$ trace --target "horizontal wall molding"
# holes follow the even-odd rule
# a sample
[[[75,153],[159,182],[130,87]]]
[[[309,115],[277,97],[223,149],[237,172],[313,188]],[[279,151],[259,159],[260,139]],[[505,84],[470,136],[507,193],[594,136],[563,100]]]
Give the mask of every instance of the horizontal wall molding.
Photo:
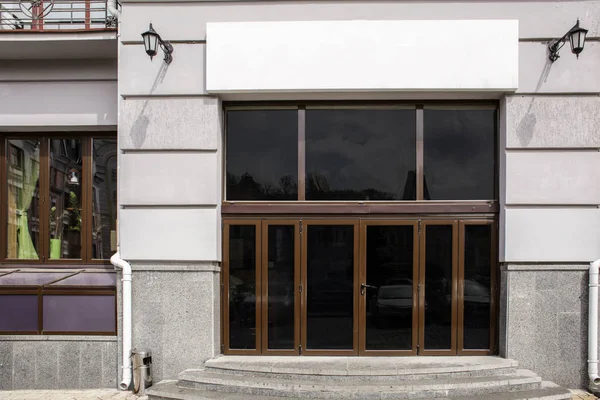
[[[140,271],[173,272],[201,272],[218,273],[221,269],[217,261],[207,262],[210,263],[181,265],[181,263],[169,265],[169,262],[160,262],[160,260],[147,260],[139,261],[133,260],[128,260],[132,266],[132,271]],[[158,264],[149,264],[149,261],[155,262]]]
[[[560,264],[514,264],[503,264],[499,267],[501,271],[543,271],[587,271],[589,268],[589,264],[579,264],[573,265],[572,263]]]

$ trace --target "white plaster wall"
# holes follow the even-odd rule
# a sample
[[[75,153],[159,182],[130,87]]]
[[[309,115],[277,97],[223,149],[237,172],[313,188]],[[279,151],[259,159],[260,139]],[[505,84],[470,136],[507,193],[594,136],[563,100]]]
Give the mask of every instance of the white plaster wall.
[[[597,37],[599,33],[600,4],[596,1],[463,1],[456,2],[436,1],[384,1],[380,0],[356,1],[315,0],[311,2],[280,1],[227,2],[198,1],[194,2],[146,1],[133,1],[125,0],[122,17],[126,23],[121,26],[121,40],[127,42],[141,42],[141,33],[147,30],[150,21],[163,38],[170,40],[197,41],[206,39],[206,22],[276,21],[378,20],[407,20],[512,19],[519,20],[519,37],[525,39],[560,37],[580,18],[583,26],[590,30],[589,37]],[[253,44],[254,38],[240,38],[249,45]]]
[[[163,53],[158,54],[151,63],[142,44],[120,45],[120,61],[119,65],[120,87],[120,94],[126,97],[137,95],[202,95],[207,94],[205,88],[205,53],[206,49],[204,42],[195,44],[173,44],[173,53],[174,61],[168,66],[163,61]]]
[[[597,93],[590,95],[575,95],[566,93],[558,96],[507,96],[505,117],[506,125],[506,148],[513,149],[531,148],[535,149],[576,148],[600,148],[600,112],[600,98]],[[585,81],[585,77],[580,77],[581,81]]]
[[[51,126],[66,128],[73,126],[103,127],[107,129],[113,129],[117,124],[117,81],[91,81],[29,82],[21,81],[19,82],[0,82],[0,130],[21,129],[27,127],[33,130],[39,127],[46,129]]]
[[[178,208],[174,207],[148,208],[128,208],[120,210],[120,220],[121,250],[123,258],[132,261],[140,260],[163,261],[201,261],[210,260],[217,261],[221,259],[220,250],[217,245],[218,241],[217,236],[221,234],[220,223],[220,216],[215,206],[200,208]]]
[[[509,178],[506,183],[506,204],[513,205],[527,204],[548,205],[556,204],[565,205],[600,205],[600,151],[582,151],[572,150],[570,151],[535,151],[527,152],[519,151],[507,152],[506,174]]]
[[[216,152],[141,152],[139,153],[126,153],[121,156],[121,174],[120,178],[125,184],[121,185],[120,197],[122,205],[209,205],[216,206],[219,198],[220,178],[219,159]]]
[[[566,263],[577,262],[585,263],[597,258],[600,252],[600,210],[596,207],[581,208],[580,207],[557,207],[535,208],[506,208],[506,230],[504,239],[506,244],[506,261],[515,262],[532,262],[536,263],[551,262],[562,262]]]
[[[480,90],[495,91],[499,90],[514,91],[518,86],[518,25],[516,20],[363,21],[308,21],[213,23],[207,23],[206,89],[212,93],[243,92],[259,93],[264,92],[429,90],[451,91]],[[252,46],[241,39],[252,38]]]
[[[191,97],[179,98],[156,96],[150,96],[142,98],[128,98],[120,102],[119,141],[119,147],[124,150],[217,150],[220,144],[222,128],[220,112],[220,104],[217,98],[211,97]]]

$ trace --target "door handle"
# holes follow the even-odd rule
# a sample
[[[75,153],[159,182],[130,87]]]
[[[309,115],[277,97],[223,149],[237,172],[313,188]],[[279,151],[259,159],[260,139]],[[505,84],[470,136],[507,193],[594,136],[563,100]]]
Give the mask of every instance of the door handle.
[[[371,289],[377,289],[377,286],[369,285],[362,283],[360,289],[361,295],[365,295],[366,290],[364,290],[368,288]]]

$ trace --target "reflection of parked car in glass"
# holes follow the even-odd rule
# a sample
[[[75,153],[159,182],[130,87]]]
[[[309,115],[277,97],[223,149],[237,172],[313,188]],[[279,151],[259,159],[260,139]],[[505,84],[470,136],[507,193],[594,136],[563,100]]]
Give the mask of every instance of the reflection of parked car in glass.
[[[381,286],[378,291],[376,301],[372,303],[372,308],[371,313],[373,317],[373,321],[375,325],[394,323],[405,323],[410,324],[412,320],[413,294],[413,288],[412,283],[403,283],[405,284]]]
[[[489,288],[474,280],[470,280],[464,280],[464,303],[465,323],[470,324],[480,324],[485,327],[489,323],[490,309],[490,292]]]

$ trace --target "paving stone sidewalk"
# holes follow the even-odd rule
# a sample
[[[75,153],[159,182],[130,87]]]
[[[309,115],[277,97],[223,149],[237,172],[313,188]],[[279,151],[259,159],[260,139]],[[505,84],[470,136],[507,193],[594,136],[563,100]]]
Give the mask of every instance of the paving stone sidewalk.
[[[113,389],[94,389],[90,390],[32,390],[0,391],[0,400],[147,400],[147,396],[138,396],[129,392],[124,392]],[[600,398],[581,390],[570,390],[573,394],[572,400],[595,400]]]
[[[91,390],[27,390],[5,391],[0,391],[0,400],[147,400],[147,396],[138,396],[130,392],[125,392],[114,389],[93,389]]]

